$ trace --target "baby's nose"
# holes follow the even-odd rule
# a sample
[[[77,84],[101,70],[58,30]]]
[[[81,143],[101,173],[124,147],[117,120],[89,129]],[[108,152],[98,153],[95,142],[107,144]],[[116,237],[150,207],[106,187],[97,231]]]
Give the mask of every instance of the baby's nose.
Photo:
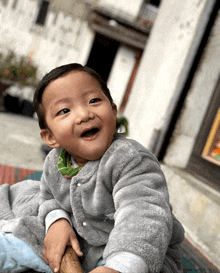
[[[91,119],[93,119],[94,115],[89,109],[85,108],[81,108],[79,109],[78,109],[77,113],[76,122],[77,124],[81,124],[83,122],[87,122]]]

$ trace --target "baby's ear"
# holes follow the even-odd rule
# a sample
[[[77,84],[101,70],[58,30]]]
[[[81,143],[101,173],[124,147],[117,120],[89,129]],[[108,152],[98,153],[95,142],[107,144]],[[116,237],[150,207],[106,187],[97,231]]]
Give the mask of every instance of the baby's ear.
[[[42,129],[40,132],[41,137],[44,142],[46,142],[49,147],[54,148],[58,148],[62,147],[58,144],[53,135],[48,129]]]
[[[117,115],[117,108],[116,104],[113,103],[112,106],[113,112],[116,117]]]

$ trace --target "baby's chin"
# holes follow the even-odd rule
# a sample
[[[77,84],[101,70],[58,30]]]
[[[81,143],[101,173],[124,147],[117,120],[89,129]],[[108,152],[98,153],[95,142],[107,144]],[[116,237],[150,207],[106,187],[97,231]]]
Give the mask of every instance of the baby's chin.
[[[78,165],[82,165],[89,161],[93,161],[100,160],[104,154],[106,152],[101,152],[99,153],[95,154],[97,155],[92,154],[94,155],[88,155],[82,158],[79,158],[75,159],[74,157],[74,159]]]

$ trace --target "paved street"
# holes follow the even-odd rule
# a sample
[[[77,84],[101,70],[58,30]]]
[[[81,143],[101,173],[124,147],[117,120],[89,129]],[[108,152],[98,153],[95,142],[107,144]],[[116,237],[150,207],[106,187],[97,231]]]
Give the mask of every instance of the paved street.
[[[40,137],[39,131],[40,132],[37,120],[32,118],[20,115],[8,113],[0,113],[0,165],[6,165],[23,168],[35,170],[39,170],[39,171],[43,169],[43,162],[44,160],[43,155],[40,149],[43,142]]]

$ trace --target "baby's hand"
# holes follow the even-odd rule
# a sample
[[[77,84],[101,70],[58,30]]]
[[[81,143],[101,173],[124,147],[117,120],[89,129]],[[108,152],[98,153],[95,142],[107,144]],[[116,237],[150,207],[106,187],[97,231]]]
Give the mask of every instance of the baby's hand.
[[[113,269],[103,266],[100,266],[96,268],[89,273],[119,273],[119,272]]]
[[[51,225],[46,235],[44,240],[43,255],[45,263],[49,265],[53,272],[59,272],[62,256],[63,256],[67,245],[70,245],[75,251],[78,256],[82,256],[83,255],[80,248],[79,243],[76,237],[76,235],[69,223],[66,219],[59,219]]]

